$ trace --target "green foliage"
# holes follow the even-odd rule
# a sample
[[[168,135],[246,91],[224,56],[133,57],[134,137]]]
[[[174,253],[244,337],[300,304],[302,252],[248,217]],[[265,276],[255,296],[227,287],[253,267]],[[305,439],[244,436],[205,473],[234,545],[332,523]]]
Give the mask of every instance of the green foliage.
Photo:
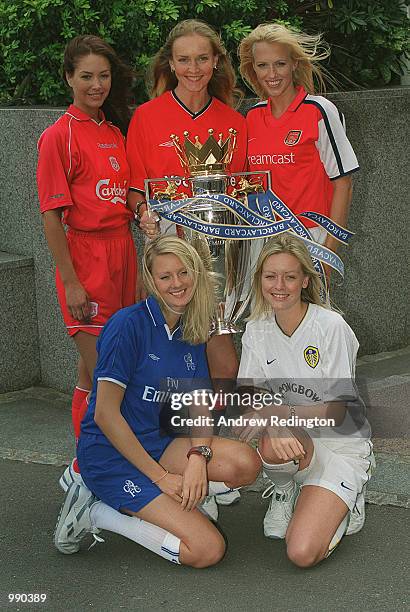
[[[196,17],[204,20],[219,29],[232,57],[236,62],[236,47],[241,38],[259,23],[276,20],[310,32],[322,31],[332,47],[332,55],[327,68],[343,88],[374,87],[396,82],[403,69],[405,56],[409,57],[409,22],[403,9],[404,0],[276,0],[266,3],[255,0],[70,0],[0,0],[0,104],[44,104],[65,105],[69,99],[69,94],[61,78],[62,52],[67,41],[77,34],[92,33],[102,36],[133,66],[136,74],[135,102],[146,99],[144,77],[150,58],[163,42],[170,29],[181,19]]]

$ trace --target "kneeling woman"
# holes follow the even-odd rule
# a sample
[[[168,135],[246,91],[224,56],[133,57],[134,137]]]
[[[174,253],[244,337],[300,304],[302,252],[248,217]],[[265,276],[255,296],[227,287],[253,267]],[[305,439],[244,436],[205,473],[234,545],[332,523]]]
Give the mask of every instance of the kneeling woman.
[[[320,305],[320,283],[309,254],[302,241],[293,235],[287,233],[267,241],[260,255],[254,279],[255,305],[242,340],[243,344],[239,380],[250,379],[253,386],[278,393],[284,399],[281,405],[264,406],[252,424],[244,427],[240,434],[243,441],[260,435],[258,450],[263,462],[264,472],[271,482],[264,495],[272,497],[264,521],[264,534],[271,538],[286,538],[288,557],[299,567],[309,567],[326,558],[345,534],[357,533],[364,525],[364,487],[369,478],[373,459],[370,430],[354,386],[355,365],[358,342],[352,330],[339,314]]]
[[[210,387],[205,352],[205,346],[214,309],[214,290],[212,277],[206,270],[196,251],[188,243],[174,236],[163,236],[147,245],[143,263],[144,281],[150,295],[147,300],[116,313],[105,326],[98,343],[98,359],[89,409],[83,422],[78,449],[78,460],[86,487],[74,482],[70,487],[58,521],[55,536],[55,544],[60,551],[67,554],[78,551],[81,538],[88,532],[107,529],[124,535],[171,561],[200,568],[217,563],[225,552],[225,543],[217,528],[198,511],[197,506],[208,493],[215,494],[252,482],[258,473],[260,461],[255,451],[248,446],[234,441],[209,437],[177,438],[162,432],[160,426],[161,398],[169,392],[193,391]]]

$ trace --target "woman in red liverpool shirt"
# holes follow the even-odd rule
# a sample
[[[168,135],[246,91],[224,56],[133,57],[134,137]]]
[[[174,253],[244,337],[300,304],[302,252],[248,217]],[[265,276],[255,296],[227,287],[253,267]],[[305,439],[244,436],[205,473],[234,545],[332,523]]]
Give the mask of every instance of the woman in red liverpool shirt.
[[[352,191],[352,173],[358,170],[358,162],[351,145],[345,133],[344,118],[333,103],[315,93],[314,77],[320,89],[324,89],[323,75],[318,63],[330,54],[321,44],[321,36],[310,36],[274,23],[258,25],[239,45],[240,69],[242,76],[262,100],[247,113],[248,135],[248,161],[250,170],[269,170],[271,174],[272,189],[296,215],[308,211],[322,213],[341,225],[346,226]],[[338,242],[313,222],[304,218],[303,222],[312,232],[313,239],[334,250]]]
[[[78,438],[81,419],[86,409],[86,397],[92,385],[92,378],[96,360],[96,343],[98,335],[108,318],[120,308],[134,304],[137,268],[135,249],[129,225],[133,215],[126,205],[130,174],[125,152],[124,136],[129,118],[127,95],[132,75],[130,70],[107,43],[96,36],[83,35],[76,37],[66,46],[64,57],[64,74],[73,96],[73,102],[62,117],[42,133],[38,144],[39,156],[37,176],[39,198],[46,239],[56,265],[56,284],[58,297],[68,334],[72,336],[79,352],[78,383],[73,395],[72,414],[75,433]]]

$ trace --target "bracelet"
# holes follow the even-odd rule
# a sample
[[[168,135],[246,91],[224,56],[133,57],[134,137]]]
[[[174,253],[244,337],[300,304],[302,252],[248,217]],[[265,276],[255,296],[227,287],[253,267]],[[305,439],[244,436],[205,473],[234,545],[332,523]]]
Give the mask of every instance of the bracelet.
[[[150,481],[153,483],[151,484],[156,484],[164,478],[169,474],[169,471],[167,470],[166,469],[164,473],[161,477],[154,481]]]
[[[147,204],[146,200],[140,200],[136,205],[136,209],[134,213],[134,217],[136,225],[139,227],[140,225],[141,217],[139,211],[142,206]]]
[[[136,209],[135,214],[139,216],[139,213],[140,209],[143,205],[147,205],[147,203],[145,199],[140,201],[136,204]]]

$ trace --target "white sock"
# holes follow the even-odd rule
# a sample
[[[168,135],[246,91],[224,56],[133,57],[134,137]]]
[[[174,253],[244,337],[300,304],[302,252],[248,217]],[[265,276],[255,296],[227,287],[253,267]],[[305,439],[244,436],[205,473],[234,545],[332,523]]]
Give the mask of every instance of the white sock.
[[[269,464],[262,459],[263,469],[268,478],[275,484],[275,490],[280,489],[284,491],[289,490],[294,486],[293,476],[297,473],[299,466],[298,462],[291,461],[283,464]]]
[[[208,483],[208,495],[210,496],[223,494],[233,490],[238,490],[236,489],[232,489],[225,484],[224,482],[210,481]]]
[[[138,518],[122,514],[104,503],[100,501],[92,506],[90,510],[90,519],[93,526],[98,528],[116,533],[125,537],[137,543],[168,560],[176,564],[180,564],[179,557],[180,539],[163,529],[155,525]]]

